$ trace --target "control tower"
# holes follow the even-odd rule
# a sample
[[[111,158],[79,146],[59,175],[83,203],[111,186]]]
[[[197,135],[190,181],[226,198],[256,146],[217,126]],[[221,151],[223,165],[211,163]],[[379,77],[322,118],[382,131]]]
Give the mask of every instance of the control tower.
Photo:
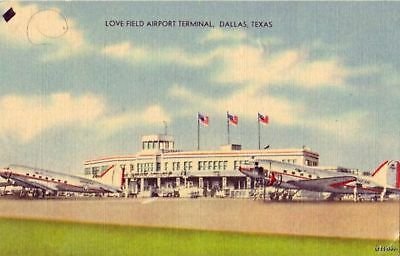
[[[142,144],[142,152],[140,153],[159,153],[176,152],[175,147],[175,143],[174,139],[171,135],[161,134],[157,134],[153,135],[148,135],[142,136],[141,142]]]

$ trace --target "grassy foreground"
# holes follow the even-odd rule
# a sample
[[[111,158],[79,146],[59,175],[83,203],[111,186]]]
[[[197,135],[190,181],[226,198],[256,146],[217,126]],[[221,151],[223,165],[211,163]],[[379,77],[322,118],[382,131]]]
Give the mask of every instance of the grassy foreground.
[[[242,256],[249,255],[253,256],[260,255],[382,255],[397,255],[399,251],[398,242],[348,239],[337,239],[306,237],[284,236],[246,234],[240,233],[198,231],[176,229],[158,228],[130,227],[111,225],[87,224],[64,222],[29,220],[0,219],[0,255],[97,255],[180,255],[185,256],[206,255],[231,256],[238,255]],[[388,246],[392,245],[397,248],[396,252],[389,253],[375,252],[376,245]]]

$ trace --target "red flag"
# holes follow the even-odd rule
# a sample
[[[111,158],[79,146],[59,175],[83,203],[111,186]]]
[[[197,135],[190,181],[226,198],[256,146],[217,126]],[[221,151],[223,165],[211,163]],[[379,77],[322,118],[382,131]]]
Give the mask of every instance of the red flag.
[[[238,125],[238,116],[227,113],[227,117],[230,123],[234,125]]]
[[[198,113],[198,119],[200,122],[201,123],[206,126],[208,126],[209,122],[209,117],[200,113]]]
[[[259,113],[258,114],[258,121],[266,125],[267,124],[269,123],[269,117],[267,115],[263,115]]]

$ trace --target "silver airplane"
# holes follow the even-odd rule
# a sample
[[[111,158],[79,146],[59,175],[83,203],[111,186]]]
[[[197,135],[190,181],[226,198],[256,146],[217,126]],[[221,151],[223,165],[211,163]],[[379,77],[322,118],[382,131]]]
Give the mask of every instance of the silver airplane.
[[[89,179],[63,173],[25,166],[19,165],[11,165],[8,167],[0,170],[0,176],[7,181],[0,183],[0,187],[4,187],[4,191],[7,186],[18,186],[22,187],[20,196],[24,196],[29,191],[33,192],[33,197],[44,197],[48,193],[56,196],[60,192],[68,192],[91,193],[97,194],[112,193],[119,193],[123,191],[120,188],[105,184]]]
[[[400,160],[383,161],[378,167],[370,176],[363,176],[335,171],[330,171],[314,167],[303,166],[271,160],[260,160],[252,159],[248,164],[240,166],[239,171],[247,176],[259,181],[266,186],[276,187],[276,191],[270,193],[271,200],[292,200],[294,195],[300,190],[304,190],[318,192],[327,192],[331,193],[329,199],[341,198],[344,195],[349,194],[354,196],[354,202],[361,199],[360,195],[366,195],[371,197],[371,199],[378,200],[379,197],[382,202],[386,195],[393,194],[400,195]]]

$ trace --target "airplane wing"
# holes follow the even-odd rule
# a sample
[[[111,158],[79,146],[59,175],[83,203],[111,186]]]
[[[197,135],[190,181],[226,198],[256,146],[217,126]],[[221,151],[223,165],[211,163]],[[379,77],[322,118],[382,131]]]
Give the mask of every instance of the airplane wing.
[[[11,186],[12,184],[13,183],[7,182],[0,182],[0,187]]]
[[[105,185],[103,185],[99,188],[105,191],[103,192],[110,193],[117,193],[122,192],[122,190],[118,188]]]
[[[400,189],[392,188],[386,188],[387,193],[395,194],[400,195]]]
[[[336,177],[332,177],[315,179],[307,180],[296,180],[288,181],[287,183],[291,184],[300,188],[301,189],[309,190],[313,191],[328,192],[336,191],[339,189],[344,188],[345,185],[351,182],[356,181],[356,177],[352,176],[338,176]]]
[[[45,190],[53,191],[57,191],[58,190],[54,187],[48,186],[41,183],[36,182],[31,180],[18,177],[14,176],[13,176],[9,178],[10,180],[14,181],[15,184],[13,185],[17,185],[25,187],[34,188]]]

